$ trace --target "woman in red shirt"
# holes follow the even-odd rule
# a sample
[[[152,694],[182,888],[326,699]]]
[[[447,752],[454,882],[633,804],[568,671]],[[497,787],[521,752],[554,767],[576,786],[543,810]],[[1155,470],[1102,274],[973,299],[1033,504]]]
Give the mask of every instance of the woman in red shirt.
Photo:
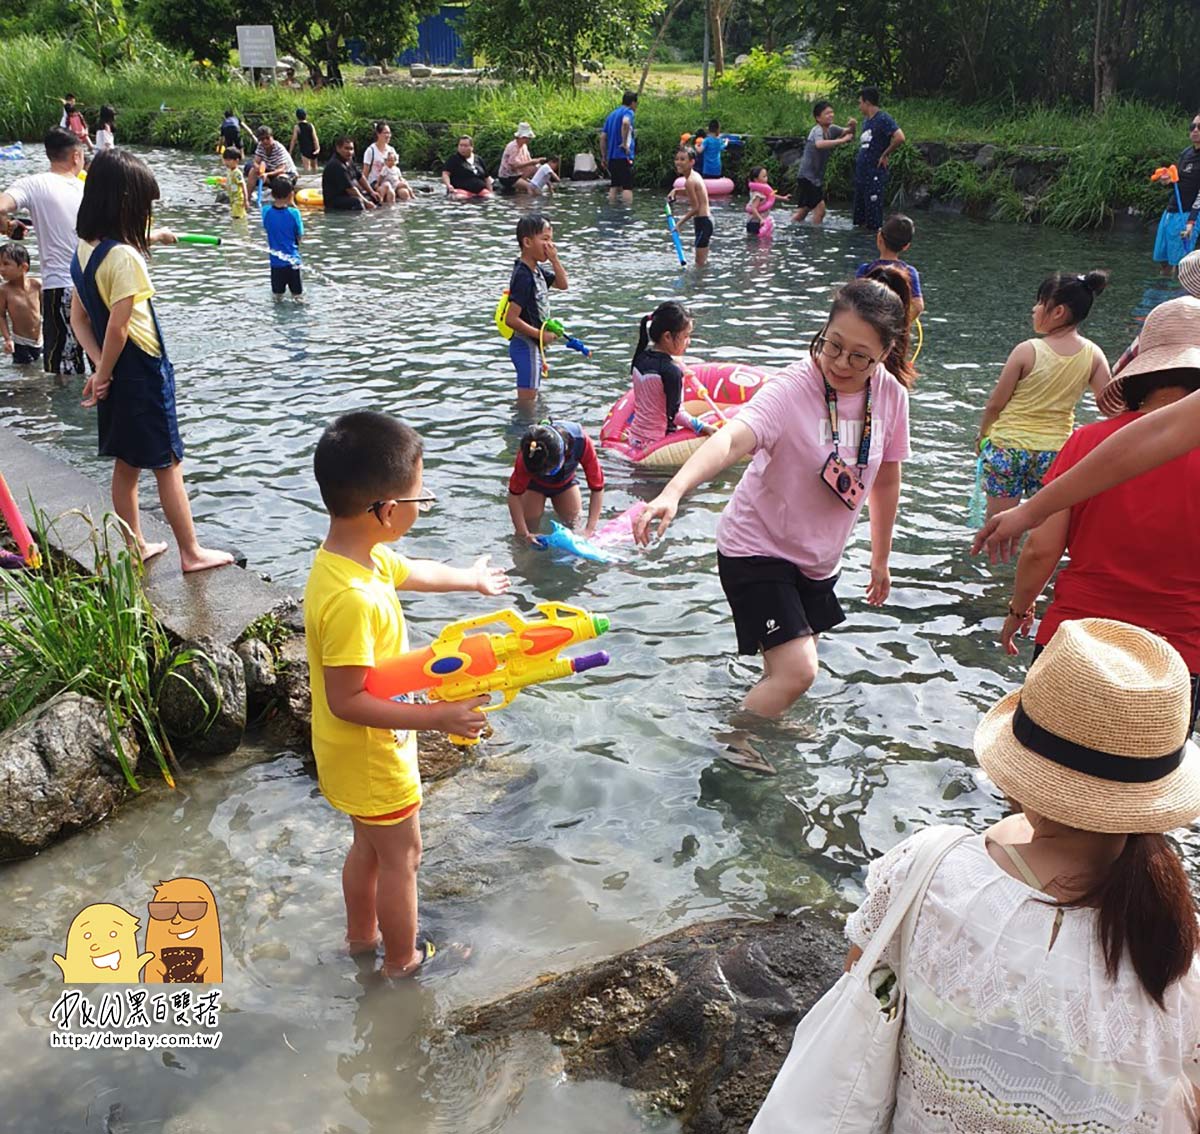
[[[1200,462],[1199,448],[1055,514],[1031,532],[1022,552],[1000,643],[1010,655],[1018,652],[1013,636],[1031,631],[1036,599],[1053,575],[1064,552],[1070,559],[1055,581],[1053,598],[1037,630],[1035,660],[1062,621],[1092,617],[1115,619],[1146,628],[1162,636],[1181,653],[1193,677],[1192,720],[1196,719],[1200,681]],[[1146,319],[1138,356],[1112,380],[1099,399],[1101,406],[1118,416],[1076,430],[1061,450],[1046,478],[1047,483],[1066,472],[1107,438],[1150,411],[1172,404],[1200,388],[1200,301],[1187,296],[1157,307]]]

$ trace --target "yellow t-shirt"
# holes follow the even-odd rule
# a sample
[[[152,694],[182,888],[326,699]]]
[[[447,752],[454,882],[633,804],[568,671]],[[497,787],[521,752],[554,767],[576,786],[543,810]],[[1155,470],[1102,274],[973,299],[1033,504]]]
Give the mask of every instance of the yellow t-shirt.
[[[395,590],[410,574],[406,559],[380,544],[372,552],[375,570],[321,547],[316,554],[307,583],[304,600],[306,642],[312,699],[312,740],[321,791],[332,806],[348,814],[371,817],[398,811],[422,801],[414,731],[401,733],[353,724],[332,715],[326,697],[322,667],[371,666],[409,650],[404,614]]]
[[[998,447],[1042,451],[1056,451],[1062,448],[1075,426],[1075,409],[1080,397],[1088,386],[1095,358],[1095,346],[1085,338],[1081,349],[1072,355],[1060,355],[1042,339],[1032,339],[1036,360],[1030,372],[1018,381],[1012,396],[990,429],[989,440]]]
[[[162,349],[150,309],[149,300],[154,294],[145,259],[137,250],[127,244],[116,244],[108,253],[96,272],[96,284],[101,298],[110,311],[115,303],[132,296],[134,300],[129,326],[129,336],[144,352],[153,357],[161,357]],[[78,245],[78,255],[81,268],[85,268],[94,249],[93,245],[81,240]]]

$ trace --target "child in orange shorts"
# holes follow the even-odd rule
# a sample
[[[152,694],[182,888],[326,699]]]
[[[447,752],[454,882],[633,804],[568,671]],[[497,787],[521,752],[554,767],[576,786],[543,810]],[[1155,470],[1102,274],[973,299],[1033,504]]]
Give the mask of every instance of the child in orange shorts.
[[[488,698],[426,704],[384,700],[365,691],[368,669],[409,649],[404,615],[396,590],[469,591],[496,596],[509,588],[506,575],[482,557],[466,570],[424,560],[409,560],[386,546],[402,537],[434,499],[423,487],[422,439],[407,424],[385,414],[361,410],[341,416],[326,429],[315,448],[314,473],[330,518],[328,534],[315,556],[304,596],[305,626],[312,698],[312,740],[321,791],[333,807],[351,817],[354,836],[342,870],[350,953],[374,952],[383,943],[385,976],[407,977],[436,954],[432,941],[417,937],[417,872],[422,851],[418,811],[422,797],[417,758],[417,729],[476,737],[485,723],[479,709]]]

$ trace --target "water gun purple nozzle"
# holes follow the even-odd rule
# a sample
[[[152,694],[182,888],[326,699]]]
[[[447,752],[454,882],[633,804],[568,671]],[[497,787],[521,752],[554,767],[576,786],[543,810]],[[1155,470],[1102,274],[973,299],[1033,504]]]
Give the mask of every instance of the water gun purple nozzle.
[[[611,659],[608,652],[602,650],[593,653],[582,655],[571,660],[574,673],[580,673],[590,669],[602,667],[608,664]]]

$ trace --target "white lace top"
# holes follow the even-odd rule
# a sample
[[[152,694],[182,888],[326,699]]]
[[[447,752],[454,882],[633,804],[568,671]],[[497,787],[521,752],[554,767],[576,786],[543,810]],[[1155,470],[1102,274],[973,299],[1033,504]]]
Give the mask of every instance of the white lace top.
[[[1065,910],[1059,934],[1049,949],[1056,910],[1042,903],[1046,896],[1010,876],[993,861],[978,834],[951,850],[935,873],[918,919],[905,979],[907,997],[893,1134],[1197,1134],[1197,1117],[1190,1082],[1200,1084],[1200,963],[1164,994],[1165,1013],[1143,991],[1130,964],[1123,964],[1115,983],[1107,978],[1093,910]],[[891,894],[905,879],[919,834],[895,847],[868,868],[866,902],[849,920],[845,931],[852,942],[863,948],[883,919]],[[895,964],[894,944],[884,958]]]

